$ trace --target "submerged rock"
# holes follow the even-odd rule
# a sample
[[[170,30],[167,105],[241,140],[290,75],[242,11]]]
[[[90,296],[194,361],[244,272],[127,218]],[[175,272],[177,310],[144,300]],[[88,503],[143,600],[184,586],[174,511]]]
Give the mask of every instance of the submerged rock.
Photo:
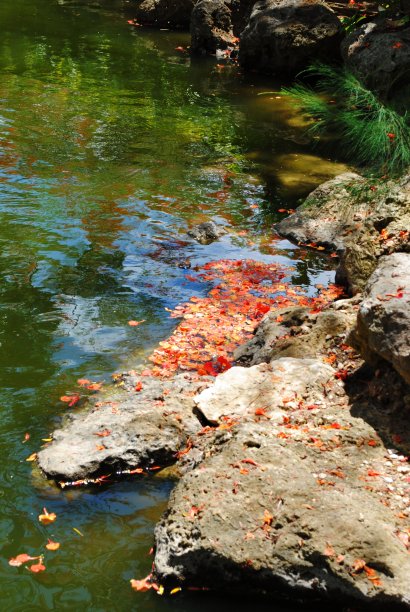
[[[222,235],[226,234],[226,230],[222,227],[217,225],[212,221],[208,222],[204,222],[194,227],[187,231],[187,234],[193,238],[201,244],[208,244],[219,239]]]
[[[368,362],[377,365],[382,359],[390,362],[399,374],[410,384],[410,254],[402,253],[396,253],[380,258],[378,266],[368,281],[358,314],[356,326],[350,337],[351,342]]]
[[[241,35],[239,59],[241,64],[246,68],[273,74],[279,73],[294,74],[306,67],[314,60],[323,59],[328,61],[337,57],[340,53],[339,48],[341,40],[341,24],[337,16],[324,2],[308,0],[261,0],[254,5],[249,22]]]

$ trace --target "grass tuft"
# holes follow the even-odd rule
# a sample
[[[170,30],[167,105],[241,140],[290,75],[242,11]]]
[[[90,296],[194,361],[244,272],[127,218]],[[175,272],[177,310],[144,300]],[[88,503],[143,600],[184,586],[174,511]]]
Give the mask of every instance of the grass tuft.
[[[308,129],[312,136],[320,137],[329,136],[335,139],[348,159],[380,174],[398,175],[410,165],[410,123],[408,113],[399,114],[393,107],[383,102],[372,92],[367,89],[348,71],[321,64],[314,64],[302,73],[303,76],[315,79],[315,87],[310,87],[301,83],[282,91],[283,94],[290,96],[299,109],[312,120]]]

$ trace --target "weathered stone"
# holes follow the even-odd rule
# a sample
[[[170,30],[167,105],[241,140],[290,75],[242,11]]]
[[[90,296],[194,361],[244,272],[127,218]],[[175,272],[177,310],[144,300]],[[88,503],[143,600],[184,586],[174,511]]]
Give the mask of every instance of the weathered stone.
[[[192,586],[203,586],[232,593],[261,594],[314,600],[378,604],[382,610],[410,609],[410,558],[406,548],[396,535],[394,511],[381,504],[378,494],[363,482],[369,466],[377,467],[384,458],[382,449],[358,443],[374,435],[372,429],[360,419],[353,419],[346,415],[338,432],[338,444],[322,452],[334,439],[334,430],[321,428],[322,449],[303,443],[303,432],[283,428],[280,436],[276,427],[252,423],[243,424],[230,440],[194,470],[183,476],[172,493],[168,509],[156,529],[155,569],[160,581],[167,584],[183,583]],[[380,582],[374,585],[366,571],[354,568],[359,558]],[[312,418],[308,435],[314,435]]]
[[[241,365],[254,365],[271,361],[279,357],[314,358],[323,349],[328,338],[346,332],[354,323],[356,316],[356,302],[351,300],[343,300],[318,313],[312,313],[309,307],[296,307],[277,310],[268,313],[257,327],[253,338],[237,349],[234,355],[235,362]]]
[[[406,381],[410,385],[410,254],[402,253],[396,253],[380,258],[377,268],[370,278],[366,287],[363,301],[360,307],[357,320],[357,326],[350,336],[350,340],[368,362],[376,364],[382,359],[390,362]]]
[[[256,409],[268,406],[273,406],[275,411],[269,418],[279,418],[283,417],[284,397],[289,402],[297,402],[298,398],[302,398],[309,403],[314,403],[322,398],[323,387],[334,375],[334,371],[330,366],[314,359],[279,358],[270,364],[262,364],[247,368],[238,366],[233,367],[217,377],[214,384],[195,397],[196,408],[208,422],[214,424],[220,424],[224,416],[245,418],[254,415]]]
[[[246,68],[268,73],[284,73],[288,75],[304,68],[314,60],[322,58],[328,60],[338,56],[341,37],[341,24],[335,13],[324,2],[308,0],[262,0],[254,5],[249,22],[241,35],[240,50],[239,56],[241,64]]]
[[[212,221],[208,222],[204,222],[188,230],[187,234],[196,240],[201,244],[208,244],[216,240],[226,233],[226,230],[222,227],[217,225]]]
[[[192,12],[190,28],[191,36],[191,51],[194,53],[215,54],[218,49],[225,49],[230,46],[234,46],[234,38],[231,9],[231,4],[230,0],[200,0],[194,7]]]
[[[342,54],[347,68],[361,80],[365,86],[385,97],[392,91],[404,84],[408,84],[410,68],[410,28],[402,29],[392,29],[385,20],[363,24],[353,30],[342,43]]]
[[[143,0],[134,3],[135,18],[142,23],[158,25],[171,26],[175,27],[178,26],[187,28],[190,22],[191,13],[196,0]]]
[[[340,175],[320,185],[308,196],[303,204],[299,206],[295,213],[279,222],[276,226],[277,231],[282,235],[300,243],[315,243],[333,249],[343,248],[344,244],[343,232],[353,224],[353,212],[355,205],[355,196],[353,189],[364,180],[356,173],[348,172]]]
[[[336,277],[338,282],[346,285],[352,295],[364,289],[367,280],[376,267],[378,259],[381,255],[399,251],[410,252],[409,228],[410,224],[410,174],[398,180],[393,180],[372,184],[355,173],[345,173],[325,183],[312,192],[296,212],[276,225],[277,231],[282,235],[301,243],[314,243],[338,251],[340,262]]]
[[[154,465],[166,466],[175,462],[175,454],[185,446],[189,435],[200,429],[201,425],[192,412],[194,405],[193,396],[206,382],[191,383],[186,381],[183,375],[178,375],[171,381],[165,382],[154,378],[144,379],[142,390],[138,392],[133,391],[128,393],[122,391],[116,396],[105,398],[98,396],[98,402],[93,408],[72,414],[62,428],[54,432],[52,443],[38,453],[38,462],[41,469],[50,477],[69,481],[89,477],[103,470],[107,471],[140,467],[145,468]],[[107,431],[108,435],[98,436]]]

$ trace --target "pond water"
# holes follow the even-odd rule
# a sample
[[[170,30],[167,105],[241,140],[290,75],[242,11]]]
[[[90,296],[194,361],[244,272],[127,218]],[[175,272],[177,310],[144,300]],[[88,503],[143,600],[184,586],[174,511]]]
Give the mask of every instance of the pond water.
[[[277,92],[278,85],[244,77],[237,66],[217,65],[215,60],[192,61],[175,47],[188,45],[187,34],[133,27],[127,23],[129,5],[114,1],[28,0],[0,0],[0,367],[1,389],[0,591],[3,608],[12,612],[40,610],[141,611],[248,609],[250,605],[202,596],[184,596],[167,601],[150,593],[134,594],[127,581],[149,572],[153,527],[165,506],[172,484],[157,479],[122,483],[95,490],[60,492],[33,474],[26,457],[36,451],[67,409],[57,398],[74,389],[78,377],[107,380],[126,363],[137,363],[176,325],[165,310],[191,297],[205,294],[208,287],[190,283],[185,277],[187,261],[193,266],[212,259],[248,257],[294,264],[293,282],[310,288],[333,279],[332,263],[275,237],[270,226],[282,216],[276,210],[289,207],[321,181],[343,170],[343,165],[321,159],[305,145],[300,120]],[[39,554],[49,536],[62,543],[59,552],[47,554],[47,571],[39,575],[8,566],[8,559],[20,553]],[[212,218],[229,227],[231,233],[218,243],[203,247],[188,239],[185,232],[193,224]],[[43,527],[36,518],[44,505],[59,516],[52,527]],[[126,325],[129,319],[145,319],[147,323],[135,329]]]

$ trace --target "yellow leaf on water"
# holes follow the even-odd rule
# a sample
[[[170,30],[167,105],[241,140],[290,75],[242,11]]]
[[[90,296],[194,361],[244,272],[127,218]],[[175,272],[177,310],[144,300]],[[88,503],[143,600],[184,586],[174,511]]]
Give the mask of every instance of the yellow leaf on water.
[[[37,458],[37,453],[35,452],[30,455],[30,456],[26,458],[26,461],[31,462],[36,460]]]
[[[181,587],[177,587],[175,588],[170,591],[170,595],[173,595],[177,593],[178,592],[182,591],[182,588]]]
[[[73,530],[75,532],[82,537],[84,537],[84,534],[78,529],[74,527]]]

